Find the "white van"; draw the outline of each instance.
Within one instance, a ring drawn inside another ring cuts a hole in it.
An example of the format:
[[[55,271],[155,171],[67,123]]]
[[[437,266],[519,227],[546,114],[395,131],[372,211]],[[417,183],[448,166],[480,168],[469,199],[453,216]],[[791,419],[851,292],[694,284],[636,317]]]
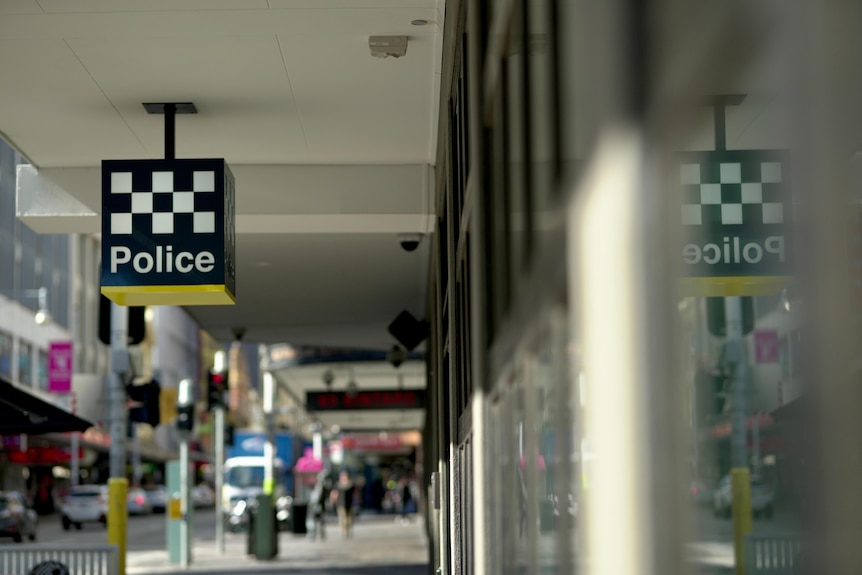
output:
[[[230,511],[235,503],[240,500],[251,500],[257,495],[263,493],[263,486],[266,459],[261,456],[239,456],[226,459],[224,466],[224,477],[223,490],[221,499],[223,512],[226,513]],[[285,467],[282,459],[276,458],[274,462],[274,473],[275,485],[273,494],[275,501],[286,495],[285,478]]]

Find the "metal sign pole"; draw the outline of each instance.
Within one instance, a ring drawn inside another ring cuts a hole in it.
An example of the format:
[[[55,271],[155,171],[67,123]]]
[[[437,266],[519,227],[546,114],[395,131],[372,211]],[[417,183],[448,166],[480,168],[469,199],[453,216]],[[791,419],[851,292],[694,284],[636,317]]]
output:
[[[225,435],[224,429],[225,423],[225,410],[223,406],[218,406],[214,409],[215,429],[215,449],[214,472],[216,500],[216,507],[217,511],[215,531],[216,547],[217,552],[221,554],[225,554],[224,527],[224,515],[226,511],[223,507],[223,487]]]
[[[109,377],[110,427],[111,444],[109,450],[110,465],[109,492],[108,543],[116,545],[119,551],[119,575],[125,575],[127,535],[127,506],[126,495],[128,486],[126,473],[127,451],[126,453],[127,428],[126,392],[124,378],[129,369],[127,324],[128,320],[128,308],[112,303],[111,322],[111,371]]]
[[[731,427],[732,431],[731,454],[732,467],[739,468],[747,468],[747,459],[746,430],[745,383],[746,369],[743,345],[742,308],[741,297],[725,297],[726,335],[726,359],[732,366],[731,395],[732,399],[731,410]]]
[[[185,568],[189,566],[190,560],[189,544],[190,542],[190,532],[188,523],[189,511],[189,445],[187,433],[182,433],[179,447],[180,465],[180,493],[182,521],[180,523],[180,565]]]
[[[75,431],[71,433],[70,446],[70,459],[71,485],[76,487],[79,483],[80,468],[79,459],[79,442],[80,432]],[[77,414],[77,399],[74,390],[71,394],[72,407],[71,411],[73,414]]]
[[[109,376],[110,428],[111,443],[109,452],[110,460],[110,478],[126,478],[126,437],[127,433],[126,424],[126,392],[123,379],[128,370],[129,364],[127,349],[127,325],[128,311],[126,307],[112,303],[111,322],[111,372]]]

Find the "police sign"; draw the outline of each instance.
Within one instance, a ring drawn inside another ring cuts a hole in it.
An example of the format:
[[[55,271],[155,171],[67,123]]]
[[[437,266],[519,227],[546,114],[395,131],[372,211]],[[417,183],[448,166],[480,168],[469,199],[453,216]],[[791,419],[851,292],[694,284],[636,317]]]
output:
[[[681,216],[684,237],[682,250],[683,292],[689,295],[704,296],[750,296],[776,293],[790,282],[793,271],[793,247],[789,233],[792,214],[792,205],[786,152],[779,150],[728,150],[726,144],[725,107],[743,104],[745,95],[717,95],[710,100],[714,115],[715,151],[682,152],[678,155]]]
[[[679,175],[682,194],[681,217],[685,237],[682,249],[682,262],[689,293],[712,296],[727,295],[755,295],[774,292],[789,281],[792,270],[792,242],[788,233],[792,210],[788,183],[788,166],[781,151],[757,150],[717,150],[709,152],[692,152],[679,154]]]
[[[102,162],[102,250],[101,293],[120,305],[211,305],[235,303],[234,177],[224,159],[165,159],[161,160],[106,160]]]

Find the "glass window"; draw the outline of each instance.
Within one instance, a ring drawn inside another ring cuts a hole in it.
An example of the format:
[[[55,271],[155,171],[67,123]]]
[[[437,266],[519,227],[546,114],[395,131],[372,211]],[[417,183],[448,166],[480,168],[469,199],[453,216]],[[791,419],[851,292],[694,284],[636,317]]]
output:
[[[12,338],[11,334],[1,331],[0,332],[0,375],[8,378],[12,378],[12,358],[13,353]]]
[[[20,339],[18,347],[18,375],[17,379],[21,384],[28,385],[33,385],[33,362],[32,357],[33,349],[31,344]]]
[[[37,386],[40,389],[47,389],[48,385],[48,353],[44,350],[40,349],[38,353],[38,363]]]

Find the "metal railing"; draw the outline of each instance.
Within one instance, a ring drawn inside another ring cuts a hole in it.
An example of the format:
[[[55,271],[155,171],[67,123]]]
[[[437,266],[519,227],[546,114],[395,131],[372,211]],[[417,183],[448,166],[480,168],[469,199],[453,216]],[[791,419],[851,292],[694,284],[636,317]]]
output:
[[[749,534],[745,536],[745,575],[793,575],[801,572],[799,563],[802,546],[799,538]]]
[[[65,547],[34,545],[17,545],[13,547],[0,547],[0,573],[12,575],[25,575],[36,565],[44,561],[58,561],[67,567],[70,575],[119,575],[119,555],[117,547],[113,545],[66,546]]]

